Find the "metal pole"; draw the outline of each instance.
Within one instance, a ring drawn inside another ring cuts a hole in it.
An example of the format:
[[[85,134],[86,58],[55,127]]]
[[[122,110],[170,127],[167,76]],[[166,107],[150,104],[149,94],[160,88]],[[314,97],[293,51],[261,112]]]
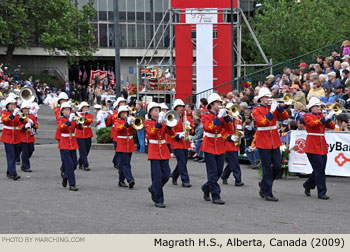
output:
[[[139,73],[140,75],[139,61],[137,58],[137,66],[136,64],[137,68],[136,67],[137,75],[137,99],[135,100],[139,101],[139,93],[140,81],[140,77]]]
[[[242,40],[241,36],[242,36],[241,22],[241,18],[240,11],[239,10],[238,15],[237,38],[237,79],[238,77],[237,86],[237,91],[239,88],[239,83],[241,75],[242,53],[241,44]],[[237,0],[237,9],[240,9],[240,0]]]
[[[114,0],[114,30],[115,50],[115,80],[116,84],[115,88],[116,98],[120,97],[121,95],[121,87],[120,68],[120,49],[119,32],[120,34],[119,27],[119,11],[118,0]]]
[[[235,60],[234,43],[234,28],[233,11],[233,0],[231,0],[231,48],[232,66],[232,91],[234,88],[235,70]]]
[[[173,61],[173,11],[171,9],[171,0],[169,2],[170,19],[169,23],[170,21],[170,27],[169,31],[170,31],[169,37],[170,43],[170,64],[168,65],[172,65],[174,64]],[[173,71],[173,66],[172,68],[171,66],[170,71],[171,76],[172,76],[174,69]],[[172,82],[172,79],[171,80]]]

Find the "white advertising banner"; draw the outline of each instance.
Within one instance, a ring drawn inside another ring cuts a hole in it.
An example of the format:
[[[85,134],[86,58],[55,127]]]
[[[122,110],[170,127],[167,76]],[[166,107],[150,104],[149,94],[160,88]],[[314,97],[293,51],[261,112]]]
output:
[[[350,177],[350,132],[348,133],[344,132],[326,131],[325,137],[326,139],[328,149],[326,171],[326,175],[343,176]],[[291,131],[290,149],[289,160],[288,164],[290,172],[302,173],[306,173],[308,174],[312,172],[312,168],[304,151],[305,151],[306,135],[307,137],[306,131],[297,131]]]
[[[218,10],[216,9],[187,9],[186,12],[186,23],[189,24],[214,24],[218,23],[218,13],[217,15]]]
[[[206,90],[213,88],[213,24],[197,24],[196,27],[196,75],[197,93]]]

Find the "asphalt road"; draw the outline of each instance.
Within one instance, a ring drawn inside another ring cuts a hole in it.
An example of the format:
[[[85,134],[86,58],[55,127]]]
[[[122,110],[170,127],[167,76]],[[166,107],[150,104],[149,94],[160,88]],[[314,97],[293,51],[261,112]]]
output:
[[[6,178],[6,161],[3,143],[0,147],[0,233],[147,233],[285,233],[350,233],[350,214],[349,210],[350,194],[350,178],[327,177],[328,195],[332,198],[327,201],[317,199],[315,190],[312,191],[312,197],[306,197],[303,193],[302,183],[305,179],[293,177],[276,181],[274,185],[274,194],[281,200],[277,202],[268,202],[258,197],[258,185],[259,175],[257,171],[248,169],[247,165],[241,165],[245,187],[235,187],[231,176],[228,185],[221,185],[222,197],[226,202],[222,207],[203,200],[200,187],[206,180],[205,165],[189,161],[188,168],[193,188],[183,188],[169,183],[164,187],[166,209],[155,208],[147,188],[151,182],[150,167],[146,154],[135,153],[132,158],[132,169],[136,182],[136,187],[132,190],[117,187],[118,177],[117,170],[112,167],[113,150],[92,150],[89,156],[91,171],[87,172],[76,170],[78,192],[72,192],[62,187],[59,173],[60,157],[54,138],[55,122],[52,110],[43,105],[39,113],[40,129],[38,133],[38,144],[31,160],[33,173],[29,174],[21,172],[18,165],[17,169],[22,178],[18,181],[13,181]],[[175,167],[175,159],[170,159],[171,168]]]

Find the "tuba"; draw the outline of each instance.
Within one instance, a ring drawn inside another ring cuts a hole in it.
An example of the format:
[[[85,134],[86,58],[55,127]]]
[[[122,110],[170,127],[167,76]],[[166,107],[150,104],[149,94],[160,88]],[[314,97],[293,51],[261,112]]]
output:
[[[29,86],[24,86],[26,87],[21,88],[19,95],[20,99],[23,101],[29,101],[36,97],[36,93],[34,89],[35,88],[33,88]]]
[[[179,115],[175,110],[171,110],[166,113],[165,118],[163,121],[164,124],[169,127],[173,127],[177,125],[180,119]]]

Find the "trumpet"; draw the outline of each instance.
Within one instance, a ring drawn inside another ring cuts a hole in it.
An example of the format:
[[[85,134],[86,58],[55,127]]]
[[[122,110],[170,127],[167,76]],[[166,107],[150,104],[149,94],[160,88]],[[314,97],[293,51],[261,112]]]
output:
[[[269,99],[269,104],[271,104],[273,100],[278,101],[276,102],[281,102],[288,106],[292,105],[296,102],[295,101],[292,96],[292,94],[288,93],[284,95],[283,98],[279,98]]]
[[[80,103],[79,101],[75,101],[74,103],[74,107],[79,107]]]
[[[136,131],[140,131],[144,126],[144,118],[140,117],[136,117],[130,116],[127,118],[132,117],[134,120],[134,122],[132,126]]]
[[[79,113],[75,112],[76,117],[75,117],[74,121],[79,124],[83,125],[86,121],[87,120],[86,117],[83,116]]]
[[[27,118],[27,114],[20,111],[16,114],[20,117],[18,118],[25,120]]]

